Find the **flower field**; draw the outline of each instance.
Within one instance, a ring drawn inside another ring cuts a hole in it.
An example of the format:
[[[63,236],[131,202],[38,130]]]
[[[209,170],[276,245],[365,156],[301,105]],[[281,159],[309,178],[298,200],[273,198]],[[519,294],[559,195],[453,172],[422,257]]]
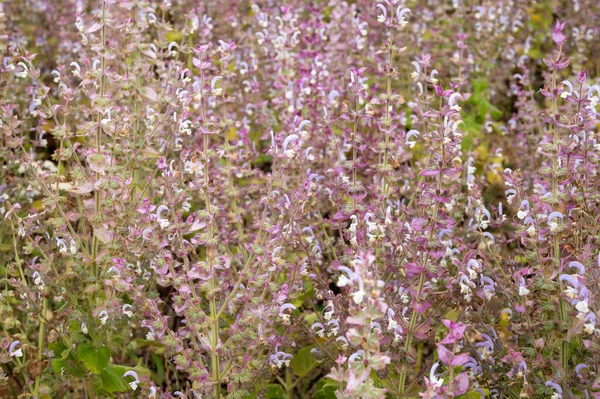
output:
[[[0,398],[247,398],[600,399],[600,2],[588,0],[304,0],[178,0],[4,0],[0,8]]]

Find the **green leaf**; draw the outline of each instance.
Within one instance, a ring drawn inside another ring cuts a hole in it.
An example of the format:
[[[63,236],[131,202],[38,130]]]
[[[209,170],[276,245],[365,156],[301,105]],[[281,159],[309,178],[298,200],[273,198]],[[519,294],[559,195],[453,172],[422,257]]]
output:
[[[130,388],[124,380],[120,371],[120,367],[116,367],[112,365],[109,365],[102,370],[100,374],[101,385],[101,389],[105,392],[109,393],[120,392],[127,392]]]
[[[335,399],[336,397],[335,393],[337,388],[337,387],[329,385],[323,387],[316,392],[315,393],[314,398],[317,399]]]
[[[183,36],[182,32],[176,31],[170,31],[165,34],[167,42],[168,41],[171,42],[175,41],[176,42],[181,42],[183,37]]]
[[[80,378],[84,377],[86,373],[85,369],[71,357],[65,359],[60,359],[56,358],[51,360],[51,366],[55,373],[59,374],[57,375],[74,376]]]
[[[464,394],[457,397],[457,399],[479,399],[482,397],[480,392],[474,390],[470,390],[470,391]],[[484,395],[488,395],[489,393],[489,389],[480,388],[482,392],[483,390]]]
[[[163,357],[156,354],[152,354],[152,362],[156,370],[153,380],[155,381],[157,385],[162,385],[164,381],[165,377],[165,370],[163,362]]]
[[[336,399],[335,392],[339,388],[340,384],[337,382],[330,379],[330,378],[325,377],[317,381],[315,385],[315,393],[313,397],[317,399]]]
[[[90,371],[95,374],[100,374],[103,369],[109,364],[110,355],[110,351],[107,347],[103,346],[99,348],[95,348],[91,343],[81,344],[77,349],[78,359],[83,362]]]
[[[56,342],[49,344],[49,349],[53,351],[55,355],[55,356],[59,356],[63,359],[66,359],[69,355],[70,352],[65,344],[61,341],[56,341]]]
[[[294,356],[290,362],[290,366],[296,375],[302,378],[309,374],[318,364],[317,360],[311,352],[312,347],[306,347],[299,350],[297,354]]]
[[[267,387],[267,391],[266,398],[271,399],[284,399],[285,397],[285,393],[281,385],[275,384],[269,384]]]
[[[58,359],[56,358],[51,360],[51,366],[55,373],[60,374],[64,373],[65,370],[66,372],[66,366],[67,366],[66,362],[62,359]]]
[[[241,389],[237,389],[233,392],[232,392],[225,397],[228,399],[253,399],[257,398],[255,393],[251,393],[246,390]]]

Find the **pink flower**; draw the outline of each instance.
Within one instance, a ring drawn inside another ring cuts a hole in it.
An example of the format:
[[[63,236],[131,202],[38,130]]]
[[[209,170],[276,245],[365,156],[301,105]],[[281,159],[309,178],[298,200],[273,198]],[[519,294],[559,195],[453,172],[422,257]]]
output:
[[[566,37],[562,32],[565,26],[566,22],[563,22],[562,25],[558,19],[557,19],[554,31],[552,33],[552,38],[556,44],[560,46],[566,41]]]
[[[461,339],[463,334],[467,327],[467,326],[459,322],[454,322],[451,320],[443,320],[443,324],[449,329],[449,333],[439,344],[452,344],[456,342]]]
[[[458,355],[454,355],[451,351],[447,349],[442,345],[438,343],[437,347],[438,353],[438,357],[442,362],[451,366],[460,366],[466,363],[469,359],[469,354],[465,353]]]

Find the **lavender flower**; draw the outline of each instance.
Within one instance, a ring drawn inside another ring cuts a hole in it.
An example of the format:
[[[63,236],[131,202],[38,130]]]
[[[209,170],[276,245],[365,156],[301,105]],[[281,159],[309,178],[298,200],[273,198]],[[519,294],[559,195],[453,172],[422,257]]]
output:
[[[140,381],[136,372],[132,370],[128,371],[123,374],[123,377],[133,377],[134,379],[135,380],[128,383],[132,390],[136,390]]]

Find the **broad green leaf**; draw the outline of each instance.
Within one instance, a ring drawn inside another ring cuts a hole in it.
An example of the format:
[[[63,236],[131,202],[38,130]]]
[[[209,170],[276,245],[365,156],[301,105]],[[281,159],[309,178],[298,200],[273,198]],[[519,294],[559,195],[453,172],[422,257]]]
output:
[[[167,41],[171,42],[175,41],[176,42],[181,42],[183,36],[182,32],[176,31],[170,31],[166,33],[165,38],[166,36]]]
[[[336,397],[335,393],[337,388],[334,386],[332,386],[328,385],[330,386],[325,386],[320,389],[315,393],[314,398],[317,399],[335,399]]]
[[[98,374],[108,365],[110,357],[110,352],[108,348],[104,346],[99,348],[95,348],[91,343],[81,344],[77,349],[78,359],[83,362],[88,369],[94,374]]]
[[[86,371],[76,363],[73,358],[61,359],[56,358],[51,360],[51,366],[55,373],[59,375],[69,376],[73,376],[81,378],[85,376]]]
[[[165,370],[163,361],[163,357],[156,354],[153,354],[151,359],[156,371],[154,374],[154,378],[153,379],[157,385],[162,385],[164,381],[165,377]]]
[[[120,392],[127,392],[130,388],[118,370],[114,366],[110,365],[101,371],[100,375],[101,385],[101,389],[105,392],[109,393]]]
[[[299,350],[297,354],[294,356],[290,362],[290,366],[296,375],[302,378],[309,374],[318,364],[317,360],[311,352],[312,347],[306,347]]]
[[[271,399],[284,399],[285,397],[285,393],[281,385],[275,384],[269,384],[267,387],[267,391],[266,398]]]
[[[315,392],[313,397],[317,399],[336,399],[335,392],[339,387],[339,383],[328,378],[324,377],[317,381],[314,388]]]

